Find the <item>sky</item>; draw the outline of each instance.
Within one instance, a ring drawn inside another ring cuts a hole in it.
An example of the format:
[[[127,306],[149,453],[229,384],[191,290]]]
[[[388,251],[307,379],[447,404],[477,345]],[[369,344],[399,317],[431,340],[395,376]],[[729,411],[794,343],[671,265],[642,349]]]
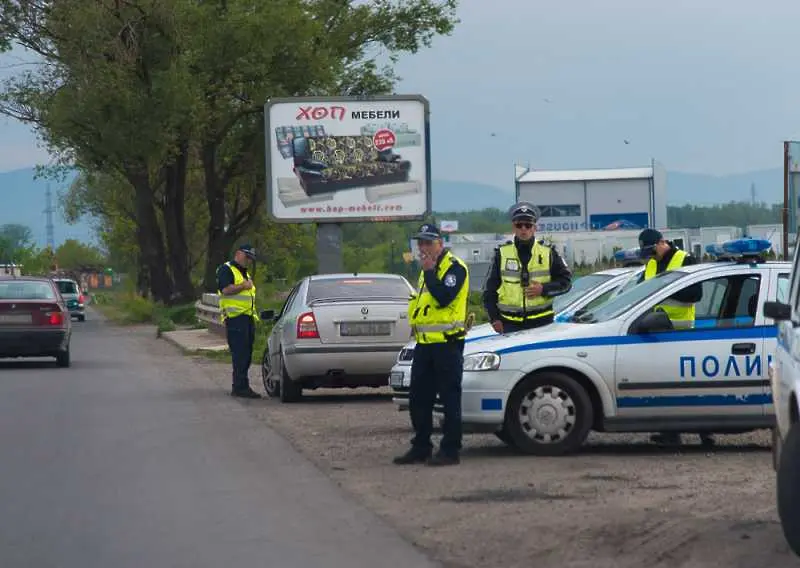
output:
[[[436,38],[432,48],[402,59],[396,71],[403,78],[396,92],[422,94],[431,102],[432,178],[488,183],[506,189],[513,188],[514,162],[539,169],[647,166],[654,157],[669,170],[720,175],[782,167],[782,141],[800,137],[800,117],[797,112],[800,75],[795,69],[796,28],[800,19],[800,3],[795,0],[720,0],[690,1],[578,0],[546,3],[540,0],[461,0],[460,22],[452,36]],[[48,159],[27,127],[0,117],[0,171],[32,166]],[[4,55],[0,66],[14,62]]]

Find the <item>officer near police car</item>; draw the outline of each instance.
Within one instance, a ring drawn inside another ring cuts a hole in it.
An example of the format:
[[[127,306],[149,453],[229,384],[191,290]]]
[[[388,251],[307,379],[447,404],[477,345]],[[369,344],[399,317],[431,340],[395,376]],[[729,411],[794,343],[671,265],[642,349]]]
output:
[[[552,323],[554,319],[553,298],[571,290],[572,273],[555,248],[535,239],[538,210],[529,202],[521,202],[514,205],[510,210],[514,239],[497,248],[485,282],[483,293],[483,303],[493,328],[498,334],[536,328]]]
[[[639,238],[640,256],[646,260],[645,269],[638,279],[639,283],[648,280],[666,271],[670,271],[686,266],[697,264],[695,257],[689,253],[680,249],[672,242],[664,238],[662,233],[656,229],[648,228],[641,231]],[[693,329],[695,320],[695,304],[702,300],[702,284],[697,284],[680,291],[655,308],[666,313],[675,329]],[[650,437],[653,442],[666,445],[677,445],[681,443],[680,432],[663,432]],[[709,433],[699,432],[702,443],[709,446],[715,442]]]
[[[414,351],[409,392],[409,412],[415,435],[412,440],[410,450],[394,459],[394,463],[400,465],[422,463],[432,466],[458,465],[462,441],[462,426],[461,407],[464,339],[467,331],[467,309],[469,289],[469,272],[466,264],[443,246],[441,231],[434,224],[423,224],[414,238],[417,242],[421,267],[417,292],[409,302],[409,322],[417,344]],[[437,393],[443,406],[443,435],[438,452],[434,455],[431,439],[433,427],[433,410]]]
[[[250,388],[248,372],[251,364],[257,317],[256,306],[256,288],[247,269],[256,257],[256,250],[250,244],[243,244],[234,252],[234,259],[219,266],[217,270],[217,284],[221,310],[232,360],[232,383],[231,396],[255,399],[262,397]]]

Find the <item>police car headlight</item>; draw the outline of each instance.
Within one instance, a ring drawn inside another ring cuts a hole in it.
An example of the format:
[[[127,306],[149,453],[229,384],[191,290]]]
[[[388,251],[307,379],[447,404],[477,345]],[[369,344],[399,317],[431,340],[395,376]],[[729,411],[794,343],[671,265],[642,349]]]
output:
[[[489,352],[483,352],[479,353],[471,354],[464,357],[463,370],[468,371],[482,371],[495,370],[499,368],[501,360],[500,356],[495,353]]]

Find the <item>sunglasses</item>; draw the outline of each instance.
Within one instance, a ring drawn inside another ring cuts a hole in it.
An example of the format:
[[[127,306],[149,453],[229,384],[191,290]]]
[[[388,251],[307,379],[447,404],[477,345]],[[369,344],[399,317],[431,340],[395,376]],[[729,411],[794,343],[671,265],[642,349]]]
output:
[[[526,222],[516,222],[518,223],[514,223],[514,226],[519,229],[523,228],[527,229],[531,229],[534,225],[532,223]]]

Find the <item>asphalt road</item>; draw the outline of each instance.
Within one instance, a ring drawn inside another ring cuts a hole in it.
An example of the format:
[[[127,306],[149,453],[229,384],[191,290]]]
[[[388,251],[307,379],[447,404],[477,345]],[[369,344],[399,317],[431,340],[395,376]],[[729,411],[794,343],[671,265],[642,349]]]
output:
[[[107,325],[92,311],[85,322],[74,322],[71,369],[57,369],[52,361],[0,361],[0,565],[4,568],[212,567],[351,568],[380,566],[431,567],[435,565],[364,508],[347,501],[337,486],[263,423],[256,423],[244,406],[260,402],[233,400],[211,382],[185,379],[196,367],[169,346],[140,330],[126,331]]]

